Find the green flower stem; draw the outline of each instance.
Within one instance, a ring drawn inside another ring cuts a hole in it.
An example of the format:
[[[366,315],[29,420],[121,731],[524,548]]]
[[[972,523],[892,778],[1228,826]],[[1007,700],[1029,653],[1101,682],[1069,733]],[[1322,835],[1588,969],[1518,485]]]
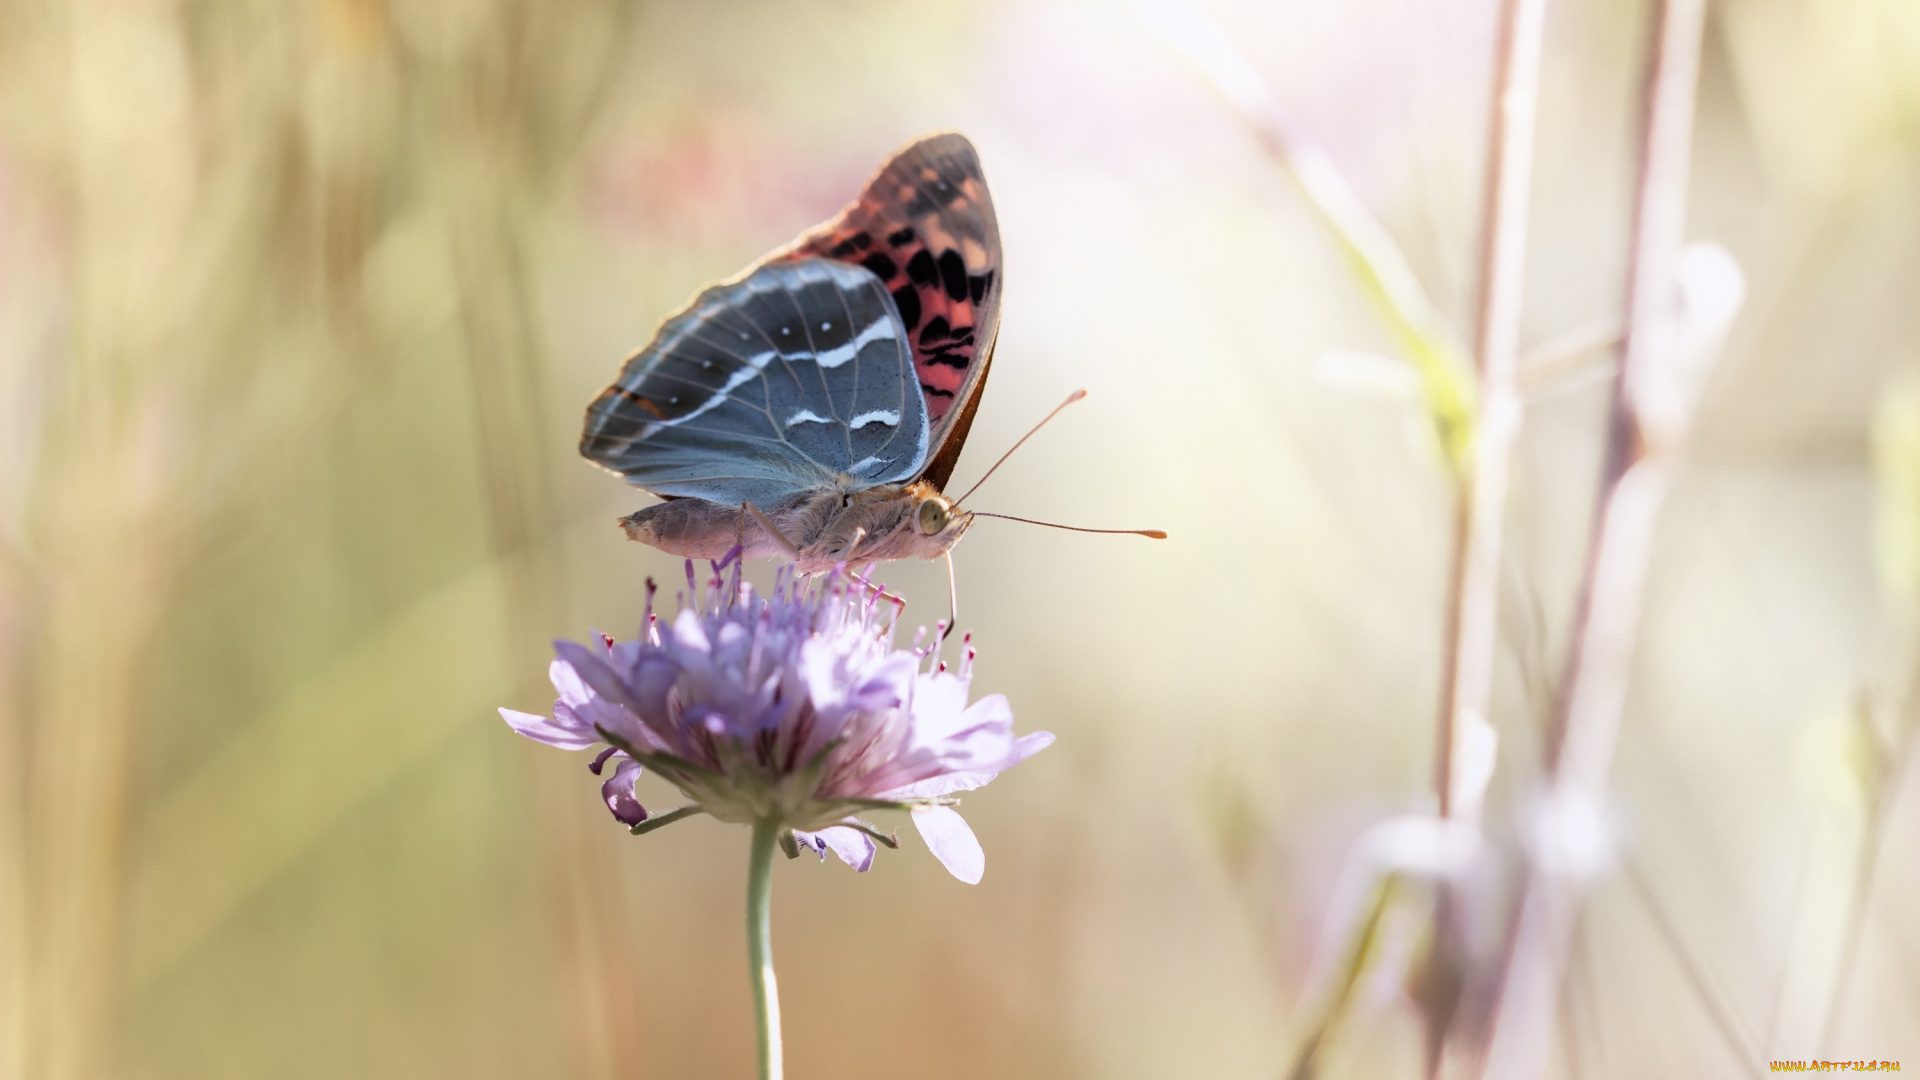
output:
[[[630,833],[636,836],[643,835],[693,815],[706,812],[703,806],[689,805],[680,807],[666,813],[649,817],[630,828]]]
[[[755,822],[751,841],[746,919],[750,971],[758,1036],[759,1080],[780,1080],[783,1076],[782,1047],[776,981],[771,952],[770,908],[772,859],[780,829],[777,819],[765,818]]]

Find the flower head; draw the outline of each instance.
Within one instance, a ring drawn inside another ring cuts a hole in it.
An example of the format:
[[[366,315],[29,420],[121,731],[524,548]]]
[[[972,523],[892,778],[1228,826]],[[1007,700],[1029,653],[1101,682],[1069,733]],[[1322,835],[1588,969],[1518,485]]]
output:
[[[893,847],[892,838],[852,815],[861,810],[907,809],[934,854],[960,880],[978,882],[985,858],[966,822],[952,808],[952,794],[979,787],[1054,741],[1045,731],[1015,738],[1008,701],[997,693],[968,704],[973,648],[966,643],[956,669],[938,660],[936,649],[897,649],[893,642],[897,611],[878,590],[834,573],[809,586],[783,572],[770,596],[762,597],[742,581],[737,563],[729,580],[716,569],[702,597],[688,562],[689,595],[669,626],[652,613],[653,583],[641,640],[622,642],[603,636],[593,647],[559,640],[550,672],[559,697],[549,718],[501,709],[507,723],[524,736],[569,750],[608,744],[591,764],[596,774],[612,767],[601,791],[614,817],[642,832],[649,817],[632,792],[643,764],[677,786],[702,811],[729,822],[778,821],[789,855],[804,847],[824,857],[828,849],[861,872],[871,867],[876,839]]]

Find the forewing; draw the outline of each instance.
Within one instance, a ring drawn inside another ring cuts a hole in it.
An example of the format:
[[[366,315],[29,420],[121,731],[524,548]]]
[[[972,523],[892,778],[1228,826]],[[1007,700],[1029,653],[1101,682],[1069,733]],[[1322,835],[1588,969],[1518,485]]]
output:
[[[588,407],[581,454],[658,495],[693,497],[727,505],[775,506],[799,492],[834,483],[842,473],[858,488],[911,479],[924,468],[928,455],[930,429],[906,331],[882,281],[861,265],[803,257],[764,264],[739,280],[710,287],[662,325],[651,343],[627,360],[618,378]]]
[[[881,168],[862,194],[835,219],[806,234],[770,261],[823,257],[866,268],[885,285],[909,334],[915,374],[931,425],[927,478],[942,488],[957,456],[984,380],[998,319],[1002,258],[997,221],[978,158],[969,140],[955,132],[925,137],[902,150]]]

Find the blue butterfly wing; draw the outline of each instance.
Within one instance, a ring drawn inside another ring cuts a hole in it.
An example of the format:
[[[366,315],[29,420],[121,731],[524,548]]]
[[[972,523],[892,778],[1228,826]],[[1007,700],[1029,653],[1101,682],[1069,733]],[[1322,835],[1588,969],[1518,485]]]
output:
[[[661,325],[652,342],[626,361],[618,378],[589,405],[580,446],[581,454],[657,495],[698,498],[729,506],[776,506],[799,493],[837,484],[853,489],[909,480],[920,472],[928,456],[929,423],[905,327],[883,283],[867,268],[827,259],[809,258],[760,266],[739,280],[710,287]]]

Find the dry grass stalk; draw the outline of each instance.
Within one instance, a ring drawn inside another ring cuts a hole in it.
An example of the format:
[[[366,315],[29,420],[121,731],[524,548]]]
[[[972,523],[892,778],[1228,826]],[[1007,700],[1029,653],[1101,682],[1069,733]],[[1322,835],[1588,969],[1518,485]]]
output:
[[[1422,379],[1426,406],[1458,480],[1455,549],[1449,580],[1440,702],[1437,718],[1434,781],[1440,814],[1477,823],[1491,749],[1490,702],[1497,645],[1502,543],[1511,452],[1523,414],[1517,376],[1534,124],[1545,12],[1545,0],[1506,0],[1501,4],[1480,257],[1480,308],[1474,349],[1478,380],[1464,369],[1450,328],[1427,296],[1401,251],[1317,145],[1287,121],[1267,84],[1216,26],[1178,0],[1157,0],[1144,6],[1147,18],[1197,65],[1235,106],[1269,152],[1283,165],[1345,250],[1373,302]],[[1436,886],[1434,943],[1422,973],[1420,993],[1427,1015],[1431,1072],[1450,1031],[1468,965],[1455,930],[1458,896],[1450,883]],[[1337,1024],[1349,996],[1342,993],[1309,1034],[1294,1075],[1311,1075],[1326,1038]]]
[[[1704,13],[1704,0],[1660,0],[1653,25],[1627,298],[1625,350],[1613,402],[1597,513],[1560,703],[1548,735],[1547,791],[1535,812],[1539,833],[1510,941],[1484,1062],[1484,1075],[1502,1080],[1539,1076],[1545,1068],[1559,995],[1591,853],[1576,852],[1581,840],[1568,834],[1600,819],[1625,697],[1658,509],[1670,484],[1701,372],[1682,379],[1680,270],[1694,105]]]
[[[1435,790],[1441,815],[1477,821],[1484,784],[1459,784],[1467,725],[1488,723],[1497,646],[1501,557],[1512,446],[1520,427],[1522,412],[1517,380],[1533,140],[1546,0],[1504,0],[1500,10],[1500,33],[1494,81],[1480,260],[1480,304],[1475,353],[1479,374],[1471,469],[1459,494],[1460,534],[1450,587],[1452,620],[1446,632],[1442,698],[1435,758]]]
[[[1489,717],[1498,647],[1503,545],[1512,450],[1524,413],[1517,378],[1534,133],[1546,0],[1505,0],[1500,6],[1483,208],[1476,355],[1479,376],[1470,463],[1457,492],[1454,556],[1448,586],[1448,622],[1443,635],[1442,681],[1434,750],[1434,786],[1440,815],[1477,825],[1491,768],[1494,738]],[[1448,883],[1436,891],[1432,944],[1422,971],[1419,992],[1427,1026],[1427,1071],[1434,1076],[1442,1066],[1472,965],[1467,946],[1461,895]]]
[[[1419,376],[1437,437],[1453,468],[1464,471],[1472,438],[1473,376],[1453,330],[1424,290],[1404,254],[1347,181],[1324,149],[1287,119],[1268,83],[1215,24],[1182,0],[1143,0],[1142,15],[1195,65],[1236,109],[1253,134],[1295,182],[1308,205],[1326,225],[1349,260],[1365,294]]]
[[[0,47],[0,87],[44,107],[3,116],[7,170],[58,239],[26,267],[58,325],[54,348],[0,352],[7,388],[36,380],[46,389],[24,494],[6,490],[3,588],[0,767],[30,783],[0,783],[0,961],[0,1080],[98,1080],[115,1075],[128,998],[127,825],[132,755],[146,711],[144,662],[187,569],[262,527],[261,509],[312,457],[314,444],[368,370],[361,271],[393,210],[390,182],[416,160],[393,135],[397,101],[381,97],[407,58],[377,6],[340,3],[278,21],[266,12],[162,9],[102,2],[51,17],[8,11]],[[559,109],[508,119],[544,139],[574,139],[605,78]],[[490,83],[523,94],[581,89],[578,65],[563,73],[517,70]],[[496,54],[548,12],[499,11]],[[476,328],[510,367],[529,363],[520,336]],[[236,896],[261,887],[281,862],[230,868]],[[515,511],[521,534],[548,529],[552,518]],[[598,41],[609,70],[622,33]],[[524,160],[566,161],[544,143]],[[631,1001],[609,1005],[630,1031]],[[548,454],[519,438],[508,454]],[[164,910],[134,924],[166,922]]]

